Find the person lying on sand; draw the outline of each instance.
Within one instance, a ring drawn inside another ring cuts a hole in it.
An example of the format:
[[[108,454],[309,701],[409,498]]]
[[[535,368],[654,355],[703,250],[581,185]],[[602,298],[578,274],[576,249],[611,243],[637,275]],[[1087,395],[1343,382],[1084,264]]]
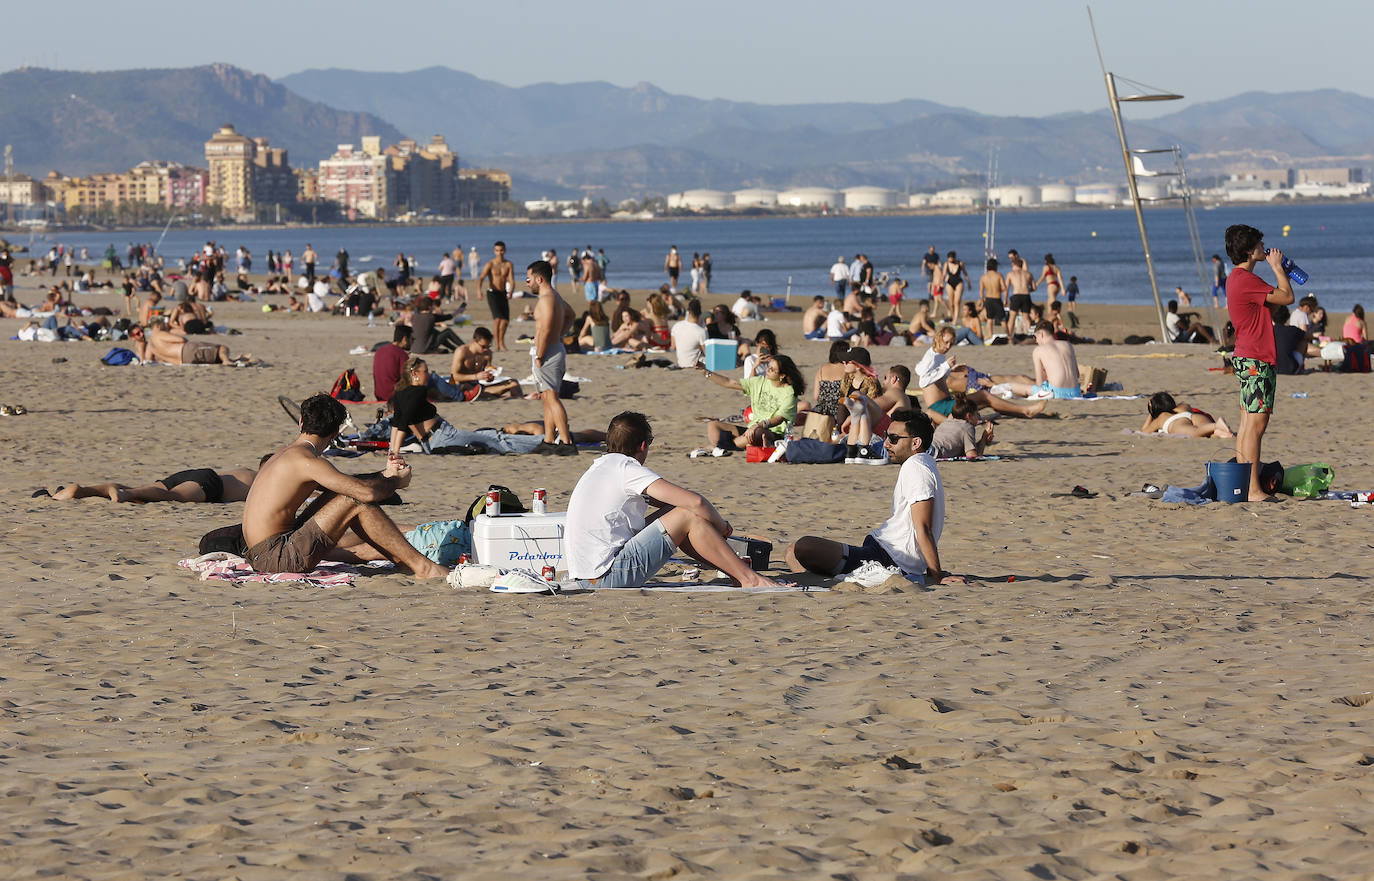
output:
[[[134,487],[115,482],[87,485],[71,484],[60,486],[49,495],[56,500],[68,500],[97,497],[106,498],[114,502],[137,503],[169,502],[192,503],[223,503],[244,501],[258,472],[249,468],[240,468],[222,472],[209,468],[198,468],[180,471],[146,486]],[[45,489],[38,494],[47,494]]]
[[[171,364],[222,364],[238,366],[252,365],[257,362],[250,353],[236,357],[232,356],[227,346],[206,342],[190,342],[184,335],[170,331],[166,319],[161,319],[148,328],[145,335],[130,334],[130,340],[134,347],[136,355],[145,363],[156,362]]]
[[[786,558],[793,572],[807,571],[829,576],[852,572],[867,562],[900,569],[906,575],[924,579],[924,583],[962,583],[965,579],[942,569],[937,547],[945,517],[945,497],[937,466],[928,451],[935,431],[932,421],[925,413],[915,410],[901,410],[894,414],[884,443],[889,460],[901,464],[893,494],[893,508],[889,519],[868,534],[858,547],[821,537],[805,535],[787,548]]]
[[[449,571],[419,553],[377,503],[410,484],[411,469],[400,456],[392,455],[380,477],[358,477],[341,473],[321,454],[338,436],[348,414],[342,404],[326,394],[316,394],[301,404],[300,436],[267,460],[250,488],[243,513],[243,540],[247,547],[243,556],[257,572],[307,572],[324,559],[353,563],[385,558],[422,578],[444,578]],[[304,509],[300,507],[318,490],[319,496]]]
[[[733,529],[708,500],[701,495],[667,481],[645,466],[654,432],[644,414],[627,411],[614,416],[607,429],[606,454],[597,458],[575,485],[567,508],[564,559],[569,576],[597,588],[639,587],[648,582],[679,548],[706,565],[719,569],[742,587],[790,586],[755,573],[726,543]]]
[[[918,363],[915,372],[925,407],[931,418],[937,425],[949,416],[955,402],[947,380],[956,365],[952,357],[946,356],[954,344],[955,334],[952,328],[945,326],[937,331],[932,346]],[[1004,414],[1031,418],[1043,412],[1046,406],[1045,400],[1026,404],[1010,402],[991,394],[983,388],[974,387],[965,389],[964,396],[981,407],[987,407]]]
[[[1139,431],[1146,433],[1172,434],[1198,438],[1212,437],[1219,438],[1231,438],[1235,436],[1223,419],[1215,419],[1209,414],[1182,404],[1177,404],[1172,396],[1166,392],[1158,392],[1151,396],[1147,404],[1147,418]]]

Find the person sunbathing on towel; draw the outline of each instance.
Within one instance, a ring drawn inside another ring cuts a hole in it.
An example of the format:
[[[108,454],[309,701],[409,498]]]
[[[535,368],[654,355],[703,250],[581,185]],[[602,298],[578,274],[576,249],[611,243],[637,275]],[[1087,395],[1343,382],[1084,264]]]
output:
[[[248,492],[242,520],[245,559],[257,572],[308,572],[324,559],[353,563],[381,559],[389,560],[422,578],[444,578],[449,571],[419,553],[377,503],[411,483],[411,469],[400,456],[390,455],[386,469],[376,477],[361,477],[340,473],[321,453],[336,439],[348,414],[342,404],[327,394],[316,394],[301,404],[300,436],[266,461]],[[302,509],[307,499],[318,491],[318,498]]]
[[[227,346],[205,342],[191,342],[184,335],[170,331],[166,319],[161,319],[147,329],[146,338],[130,333],[130,341],[134,347],[135,354],[145,363],[157,362],[169,364],[231,364],[237,366],[251,365],[256,361],[250,353],[233,358]]]
[[[1140,429],[1142,433],[1172,434],[1198,438],[1203,437],[1231,438],[1235,435],[1223,419],[1215,419],[1209,414],[1182,404],[1177,404],[1172,396],[1166,392],[1158,392],[1151,396],[1147,404],[1147,418]]]
[[[208,468],[183,470],[145,486],[133,487],[115,482],[87,485],[71,484],[59,487],[50,494],[54,500],[68,500],[97,497],[106,498],[114,502],[137,503],[171,502],[184,503],[226,503],[244,501],[258,472],[247,467],[221,472]],[[46,494],[46,490],[40,490],[38,494]]]

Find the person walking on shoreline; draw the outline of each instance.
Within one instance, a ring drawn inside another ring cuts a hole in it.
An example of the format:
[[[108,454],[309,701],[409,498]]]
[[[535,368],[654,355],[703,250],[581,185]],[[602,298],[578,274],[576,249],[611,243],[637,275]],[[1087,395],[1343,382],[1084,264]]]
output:
[[[1240,383],[1241,417],[1235,443],[1236,462],[1251,464],[1247,500],[1253,502],[1272,499],[1260,488],[1259,477],[1262,440],[1274,408],[1276,389],[1276,350],[1270,306],[1288,306],[1295,301],[1291,283],[1282,267],[1283,253],[1277,249],[1266,251],[1263,232],[1247,225],[1234,225],[1227,228],[1225,235],[1226,252],[1235,267],[1226,280],[1227,311],[1236,331],[1236,341],[1232,362],[1234,373]],[[1278,287],[1270,285],[1252,271],[1259,262],[1267,262],[1275,275]]]
[[[681,257],[676,246],[672,244],[668,253],[665,258],[664,269],[669,278],[670,290],[672,294],[676,295],[677,289],[682,263]]]
[[[311,244],[308,242],[302,254],[302,261],[304,268],[304,274],[308,281],[313,285],[316,277],[316,265],[318,261],[318,255]]]

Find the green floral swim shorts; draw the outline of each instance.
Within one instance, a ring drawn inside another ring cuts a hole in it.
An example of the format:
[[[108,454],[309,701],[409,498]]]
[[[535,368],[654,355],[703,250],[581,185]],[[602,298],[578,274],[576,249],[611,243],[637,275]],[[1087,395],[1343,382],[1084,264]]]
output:
[[[1242,409],[1246,412],[1271,414],[1274,408],[1276,391],[1276,374],[1274,365],[1253,358],[1237,357],[1232,360],[1234,372],[1240,383]]]

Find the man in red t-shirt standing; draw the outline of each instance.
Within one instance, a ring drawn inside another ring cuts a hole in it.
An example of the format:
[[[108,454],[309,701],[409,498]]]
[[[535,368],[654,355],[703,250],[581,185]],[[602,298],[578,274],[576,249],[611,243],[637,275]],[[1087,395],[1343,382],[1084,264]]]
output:
[[[1274,408],[1276,388],[1276,352],[1270,306],[1293,304],[1294,296],[1289,279],[1282,269],[1283,253],[1276,248],[1266,254],[1262,232],[1248,225],[1234,225],[1227,228],[1225,235],[1226,251],[1235,268],[1226,280],[1227,311],[1236,331],[1233,367],[1240,384],[1242,413],[1236,440],[1236,461],[1251,464],[1247,501],[1256,502],[1271,498],[1259,488],[1261,441]],[[1263,281],[1252,271],[1259,262],[1268,262],[1278,282],[1277,288]]]

